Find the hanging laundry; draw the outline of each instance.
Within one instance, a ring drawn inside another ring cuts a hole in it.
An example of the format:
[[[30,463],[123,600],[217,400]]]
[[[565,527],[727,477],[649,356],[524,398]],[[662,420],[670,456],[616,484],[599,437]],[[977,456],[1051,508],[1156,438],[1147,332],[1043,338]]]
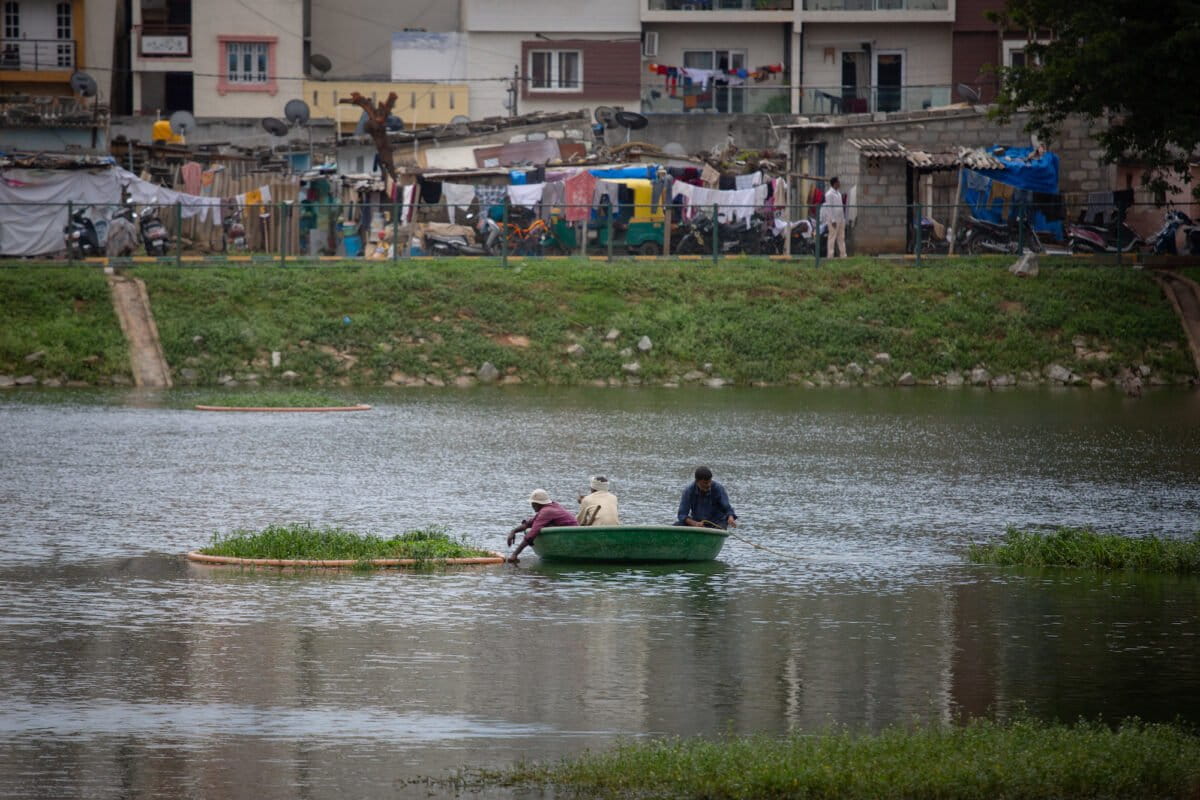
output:
[[[198,163],[194,161],[189,161],[180,166],[180,178],[182,179],[185,192],[192,195],[200,195],[201,193],[203,167]]]
[[[553,214],[562,212],[560,210],[565,202],[565,185],[563,181],[545,182],[541,198],[540,215],[541,219],[548,222]]]
[[[508,196],[512,204],[528,208],[532,208],[541,203],[545,183],[538,183],[537,184],[519,185],[511,185],[507,187]]]
[[[717,184],[717,188],[724,191],[736,190],[736,176],[731,173],[721,173]]]
[[[476,186],[469,184],[461,184],[442,182],[442,196],[448,208],[448,216],[451,223],[456,223],[456,210],[466,211],[474,200],[476,195]]]
[[[432,205],[440,202],[442,193],[442,182],[438,181],[427,180],[422,177],[418,177],[418,182],[421,201],[426,204]]]
[[[564,215],[568,221],[575,222],[586,220],[590,214],[590,208],[593,189],[597,181],[590,173],[583,171],[568,179],[564,183],[564,201],[566,208]]]
[[[735,181],[735,188],[740,190],[754,187],[762,183],[763,176],[761,170],[756,172],[736,176]]]
[[[702,90],[707,89],[709,84],[716,72],[715,70],[688,68],[685,67],[681,69],[684,76],[694,83],[699,85]]]
[[[700,174],[700,178],[704,186],[711,188],[718,186],[721,177],[719,172],[709,164],[705,164]]]
[[[507,196],[507,186],[476,185],[476,196],[479,202],[480,208],[482,213],[489,213],[491,209],[497,206],[501,206]]]

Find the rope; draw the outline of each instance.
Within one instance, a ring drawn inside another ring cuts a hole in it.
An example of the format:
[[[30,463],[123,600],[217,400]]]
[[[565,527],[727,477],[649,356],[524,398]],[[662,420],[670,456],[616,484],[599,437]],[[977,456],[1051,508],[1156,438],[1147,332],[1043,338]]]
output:
[[[769,548],[748,539],[737,534],[722,528],[708,520],[704,520],[704,526],[726,531],[727,535],[753,547],[783,558],[795,560],[807,560],[802,557]]]

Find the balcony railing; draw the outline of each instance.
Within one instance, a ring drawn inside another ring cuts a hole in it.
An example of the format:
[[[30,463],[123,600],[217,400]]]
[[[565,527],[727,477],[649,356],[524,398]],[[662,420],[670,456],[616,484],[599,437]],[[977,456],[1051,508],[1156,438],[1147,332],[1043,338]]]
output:
[[[0,39],[0,69],[30,72],[35,71],[73,71],[76,65],[76,44],[73,40],[57,39]]]
[[[808,11],[915,11],[948,10],[948,0],[803,0],[803,10]]]
[[[139,32],[139,54],[143,57],[191,57],[190,25],[147,24],[142,26]]]
[[[850,114],[854,113],[912,111],[948,105],[952,102],[951,86],[937,86],[863,87],[844,86],[832,87],[805,87],[801,96],[801,114]]]
[[[795,0],[649,0],[649,11],[767,11],[794,10]]]
[[[756,86],[748,85],[735,87],[710,84],[706,89],[694,84],[685,86],[681,81],[671,89],[668,84],[659,82],[643,84],[641,110],[646,113],[684,113],[688,112],[741,113],[765,113],[786,114],[790,112],[790,88],[785,85]]]

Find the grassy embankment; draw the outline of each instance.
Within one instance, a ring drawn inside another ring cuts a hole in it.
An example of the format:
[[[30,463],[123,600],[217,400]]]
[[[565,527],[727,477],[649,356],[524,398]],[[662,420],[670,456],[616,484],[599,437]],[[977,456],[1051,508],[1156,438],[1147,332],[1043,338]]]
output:
[[[1087,529],[1061,528],[1053,532],[1031,532],[1009,528],[1002,542],[995,544],[971,544],[967,556],[973,562],[1003,565],[1052,566],[1110,570],[1128,570],[1180,574],[1200,574],[1200,531],[1190,540],[1165,539],[1154,536],[1136,538],[1111,534],[1103,534]]]
[[[360,534],[335,527],[316,528],[306,524],[271,525],[260,531],[237,530],[229,534],[214,534],[210,544],[200,549],[203,554],[245,558],[312,560],[354,560],[366,564],[373,559],[416,559],[421,561],[492,556],[491,552],[480,550],[452,538],[442,530],[434,528],[409,532],[386,538],[370,534]]]
[[[697,739],[638,742],[550,765],[520,765],[506,772],[482,773],[484,784],[553,787],[564,796],[727,799],[744,798],[822,798],[826,800],[885,800],[889,798],[929,798],[975,800],[1034,798],[1194,798],[1200,790],[1200,737],[1182,727],[1128,722],[1115,731],[1092,722],[1066,726],[1024,720],[1006,724],[978,720],[960,727],[894,728],[872,735],[838,732],[781,738],[743,737],[714,742]]]
[[[1157,285],[1143,271],[1052,264],[1048,259],[1035,279],[1017,279],[1005,270],[1008,259],[966,259],[918,268],[909,263],[851,259],[821,266],[754,260],[721,262],[514,262],[507,270],[494,263],[428,261],[360,266],[184,268],[141,266],[128,270],[146,281],[166,356],[178,383],[204,385],[290,380],[296,386],[470,383],[481,364],[491,362],[509,382],[582,384],[622,382],[669,383],[705,372],[739,384],[841,382],[892,385],[904,372],[930,382],[983,365],[993,374],[1036,382],[1046,366],[1058,363],[1082,377],[1114,378],[1123,366],[1145,364],[1164,382],[1184,381],[1193,371],[1180,325]],[[0,304],[9,319],[18,311],[26,332],[0,339],[0,374],[99,380],[105,373],[83,362],[98,353],[109,376],[128,369],[115,359],[120,333],[97,274],[63,269],[37,270],[13,267],[0,273]],[[82,324],[73,305],[74,284],[87,285],[107,316]],[[48,351],[44,363],[26,365],[23,357],[36,350]],[[636,349],[642,335],[653,343],[647,354]],[[272,350],[281,352],[281,367],[270,367]],[[891,356],[887,362],[872,361],[878,352]]]

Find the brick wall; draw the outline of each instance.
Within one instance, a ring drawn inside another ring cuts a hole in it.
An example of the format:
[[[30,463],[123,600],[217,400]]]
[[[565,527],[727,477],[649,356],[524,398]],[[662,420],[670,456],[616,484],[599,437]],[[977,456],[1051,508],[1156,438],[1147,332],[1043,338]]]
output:
[[[582,104],[601,100],[611,102],[615,100],[628,102],[633,109],[640,108],[641,64],[641,46],[639,41],[608,41],[577,39],[555,41],[527,40],[521,42],[521,69],[524,78],[529,79],[529,52],[539,50],[579,50],[582,55],[582,88],[577,92],[531,90],[529,80],[523,81],[522,99],[578,100]]]

